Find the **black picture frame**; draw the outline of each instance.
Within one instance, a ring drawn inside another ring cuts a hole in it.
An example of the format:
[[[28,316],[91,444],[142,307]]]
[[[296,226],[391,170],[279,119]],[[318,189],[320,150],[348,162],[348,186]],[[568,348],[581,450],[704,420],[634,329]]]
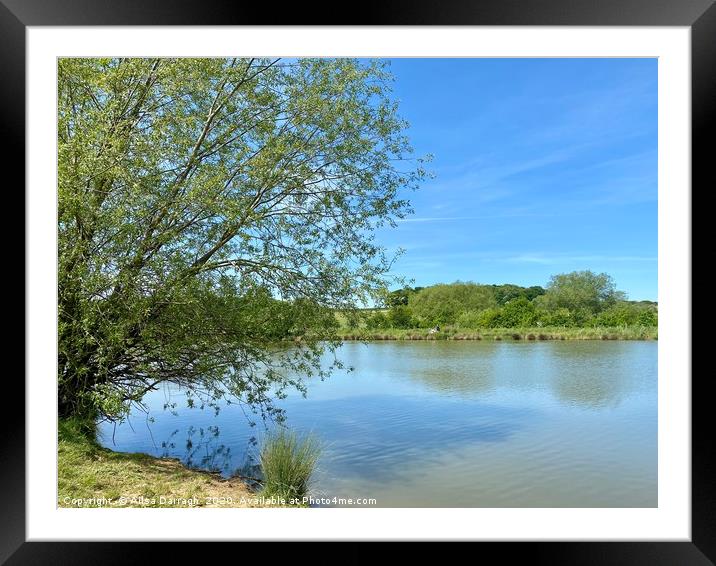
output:
[[[350,25],[442,25],[687,26],[691,28],[692,100],[692,186],[704,192],[715,185],[710,146],[716,105],[716,7],[713,0],[510,0],[436,2],[428,0],[370,1],[353,6]],[[25,34],[27,26],[128,25],[344,25],[335,6],[285,4],[273,11],[258,3],[235,3],[219,0],[0,0],[0,111],[2,130],[8,143],[4,155],[5,164],[20,164],[25,162]],[[596,564],[703,565],[716,563],[716,468],[712,438],[711,399],[708,393],[709,371],[692,378],[692,537],[690,542],[510,542],[481,543],[476,556],[484,560],[486,551],[499,553],[500,562],[527,561],[539,564]],[[1,492],[0,562],[10,564],[126,564],[170,560],[179,553],[183,559],[211,560],[218,547],[195,544],[138,543],[25,542],[25,431],[23,402],[20,417],[14,415],[4,428]],[[320,557],[356,561],[374,556],[369,544],[364,546],[320,552]],[[24,384],[18,379],[5,379],[6,394],[11,398],[25,398]],[[16,186],[24,182],[24,170],[16,166],[19,176]],[[443,549],[442,560],[450,557],[450,549]],[[690,379],[686,376],[669,376],[676,379]],[[222,549],[234,543],[221,543]]]

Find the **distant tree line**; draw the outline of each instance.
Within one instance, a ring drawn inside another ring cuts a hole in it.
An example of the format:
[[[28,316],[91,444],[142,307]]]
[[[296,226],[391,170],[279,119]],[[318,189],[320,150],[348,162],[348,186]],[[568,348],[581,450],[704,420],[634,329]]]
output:
[[[487,285],[460,281],[449,284],[439,284],[427,287],[407,287],[390,292],[385,299],[386,309],[375,311],[366,317],[365,324],[369,329],[392,328],[425,328],[443,325],[465,328],[568,327],[591,327],[658,326],[658,304],[648,301],[629,301],[624,293],[617,290],[613,278],[607,274],[588,271],[576,271],[552,276],[545,288],[538,286],[525,287],[513,284]]]

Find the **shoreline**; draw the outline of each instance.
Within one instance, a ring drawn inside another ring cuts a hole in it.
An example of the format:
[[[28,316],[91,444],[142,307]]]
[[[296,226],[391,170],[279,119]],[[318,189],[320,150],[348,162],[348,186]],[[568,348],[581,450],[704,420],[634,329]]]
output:
[[[236,508],[263,507],[258,493],[250,488],[241,477],[223,478],[218,472],[189,468],[178,459],[157,457],[142,453],[117,452],[101,446],[83,431],[79,423],[60,419],[59,423],[58,448],[58,493],[57,504],[59,508],[140,507],[158,507],[181,508],[204,507],[227,507]]]
[[[376,330],[358,329],[352,330],[342,329],[336,334],[341,341],[387,341],[414,340],[435,341],[444,340],[467,341],[562,341],[587,340],[610,341],[616,340],[623,341],[658,341],[658,328],[652,327],[596,328],[501,328],[474,330],[454,329],[450,328],[434,332],[427,329],[384,329]]]

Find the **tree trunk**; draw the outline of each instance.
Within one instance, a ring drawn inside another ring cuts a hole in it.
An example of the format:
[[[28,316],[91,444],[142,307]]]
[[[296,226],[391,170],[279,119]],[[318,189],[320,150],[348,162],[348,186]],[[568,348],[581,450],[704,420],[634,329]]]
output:
[[[82,396],[83,392],[80,386],[81,381],[76,377],[64,377],[58,386],[58,418],[81,417],[86,416],[87,410],[83,409]]]

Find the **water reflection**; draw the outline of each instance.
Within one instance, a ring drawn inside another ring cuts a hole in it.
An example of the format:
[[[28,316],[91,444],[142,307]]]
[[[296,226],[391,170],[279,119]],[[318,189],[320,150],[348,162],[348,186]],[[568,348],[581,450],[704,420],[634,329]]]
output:
[[[567,404],[595,409],[617,406],[624,398],[649,386],[649,376],[656,376],[656,358],[636,361],[622,354],[625,343],[603,344],[595,340],[576,343],[484,343],[479,346],[479,355],[475,355],[475,344],[460,342],[438,342],[430,345],[430,352],[412,358],[403,368],[404,376],[428,388],[450,396],[475,397],[501,389],[529,392],[543,391],[551,393],[555,399]],[[627,343],[626,347],[642,345],[642,343]],[[610,355],[605,356],[605,349],[611,350]]]
[[[189,466],[214,471],[219,471],[228,475],[231,471],[232,455],[231,448],[223,444],[219,440],[220,431],[218,426],[197,427],[190,426],[180,435],[179,429],[174,430],[167,439],[161,442],[161,457],[177,457]]]
[[[281,402],[292,428],[319,436],[324,446],[315,487],[319,495],[380,496],[382,506],[650,506],[656,504],[656,426],[657,344],[642,342],[554,342],[532,343],[445,342],[386,342],[371,344],[345,344],[339,356],[356,370],[348,374],[338,373],[326,381],[311,383],[307,400],[296,394]],[[179,458],[191,466],[220,471],[225,477],[236,473],[257,478],[258,447],[267,431],[260,426],[251,428],[239,406],[228,406],[218,413],[185,408],[182,390],[171,387],[145,397],[155,421],[150,427],[117,426],[112,444],[112,431],[100,426],[101,441],[112,449]],[[172,411],[162,410],[169,400],[176,405]]]
[[[617,406],[625,393],[623,380],[618,376],[601,375],[594,373],[586,381],[579,375],[564,373],[553,378],[553,390],[559,399],[571,404],[597,409]]]
[[[431,463],[439,463],[447,454],[481,444],[506,442],[515,434],[539,421],[539,416],[535,410],[526,408],[517,409],[482,403],[465,404],[448,400],[435,399],[428,401],[423,397],[400,398],[387,395],[315,402],[303,407],[297,405],[291,408],[289,420],[295,426],[319,432],[326,446],[325,460],[330,459],[330,472],[339,476],[371,477],[378,481],[391,481],[403,476],[407,465],[411,469]]]
[[[418,364],[414,367],[406,368],[409,376],[432,390],[460,397],[477,395],[483,392],[491,391],[496,386],[495,379],[494,365],[492,361],[492,356],[487,356],[478,362],[468,359],[462,359],[452,360],[447,357],[435,360],[428,367]]]

